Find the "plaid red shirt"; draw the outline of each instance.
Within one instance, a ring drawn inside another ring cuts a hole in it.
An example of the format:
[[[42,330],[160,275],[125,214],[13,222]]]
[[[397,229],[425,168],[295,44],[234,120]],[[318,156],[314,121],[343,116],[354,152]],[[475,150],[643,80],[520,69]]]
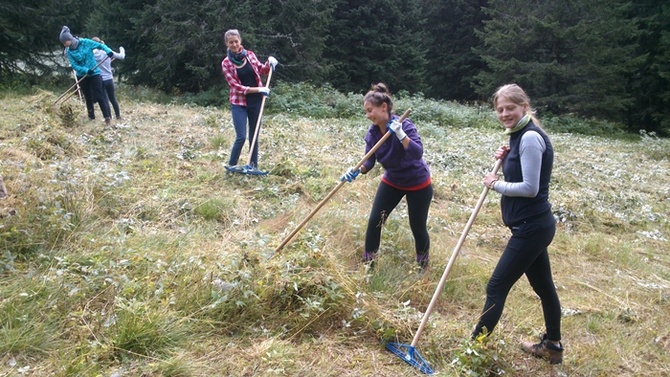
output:
[[[222,61],[221,65],[223,73],[230,88],[230,103],[234,105],[245,106],[247,105],[246,98],[246,93],[250,87],[246,86],[243,86],[237,74],[237,70],[234,64],[227,57]],[[251,65],[256,76],[257,86],[259,87],[263,86],[261,79],[261,75],[265,75],[269,74],[271,68],[269,63],[262,64],[257,58],[255,54],[251,51],[247,50],[247,62]]]

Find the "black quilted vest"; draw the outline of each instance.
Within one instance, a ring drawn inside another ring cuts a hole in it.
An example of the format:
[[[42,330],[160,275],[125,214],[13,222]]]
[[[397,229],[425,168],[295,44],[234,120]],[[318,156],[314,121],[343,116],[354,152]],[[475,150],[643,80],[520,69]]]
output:
[[[551,141],[545,132],[531,121],[526,127],[510,135],[509,145],[510,149],[504,161],[503,168],[504,178],[506,182],[523,182],[521,165],[519,152],[521,139],[526,132],[535,131],[544,139],[546,149],[542,156],[539,190],[537,195],[533,198],[523,197],[512,197],[503,195],[501,199],[501,206],[503,221],[507,226],[511,227],[533,219],[543,214],[551,209],[551,205],[548,200],[549,194],[549,185],[552,171],[554,155]]]

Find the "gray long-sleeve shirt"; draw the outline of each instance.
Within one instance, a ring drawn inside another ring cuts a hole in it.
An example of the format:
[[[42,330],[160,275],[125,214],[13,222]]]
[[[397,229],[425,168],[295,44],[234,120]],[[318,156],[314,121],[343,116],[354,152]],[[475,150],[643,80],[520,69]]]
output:
[[[103,60],[108,56],[105,52],[101,50],[94,50],[94,55],[97,62],[99,63],[103,61],[99,66],[101,77],[103,81],[113,80],[113,76],[111,64],[112,60],[111,58],[106,60]],[[119,60],[125,59],[125,49],[122,47],[120,47],[120,53],[113,52],[113,58]]]
[[[528,131],[522,137],[520,143],[520,159],[523,175],[523,182],[509,182],[499,181],[495,183],[495,191],[507,196],[526,197],[535,197],[538,193],[540,185],[540,176],[542,160],[542,155],[546,149],[546,145],[542,137],[536,131]]]

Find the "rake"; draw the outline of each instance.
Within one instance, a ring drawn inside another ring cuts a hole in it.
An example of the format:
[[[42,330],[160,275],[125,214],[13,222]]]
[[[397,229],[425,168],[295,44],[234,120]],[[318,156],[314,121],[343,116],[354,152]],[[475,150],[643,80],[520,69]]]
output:
[[[489,188],[485,186],[473,211],[453,251],[448,263],[423,317],[419,327],[410,345],[393,342],[387,342],[386,349],[393,353],[412,366],[418,369],[425,374],[433,374],[434,372],[430,365],[420,354],[416,349],[417,344],[432,311],[444,286],[444,285],[468,233],[487,195]],[[502,163],[502,160],[497,160],[492,171],[496,175]]]

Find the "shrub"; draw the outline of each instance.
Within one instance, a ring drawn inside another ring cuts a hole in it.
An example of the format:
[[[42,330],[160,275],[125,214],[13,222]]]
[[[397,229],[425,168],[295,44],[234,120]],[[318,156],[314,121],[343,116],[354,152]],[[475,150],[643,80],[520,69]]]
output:
[[[504,340],[496,339],[495,335],[486,336],[485,334],[481,334],[476,339],[463,341],[456,353],[451,365],[457,370],[459,375],[476,376],[494,376],[505,375],[508,368],[505,364],[502,355],[506,345]]]

